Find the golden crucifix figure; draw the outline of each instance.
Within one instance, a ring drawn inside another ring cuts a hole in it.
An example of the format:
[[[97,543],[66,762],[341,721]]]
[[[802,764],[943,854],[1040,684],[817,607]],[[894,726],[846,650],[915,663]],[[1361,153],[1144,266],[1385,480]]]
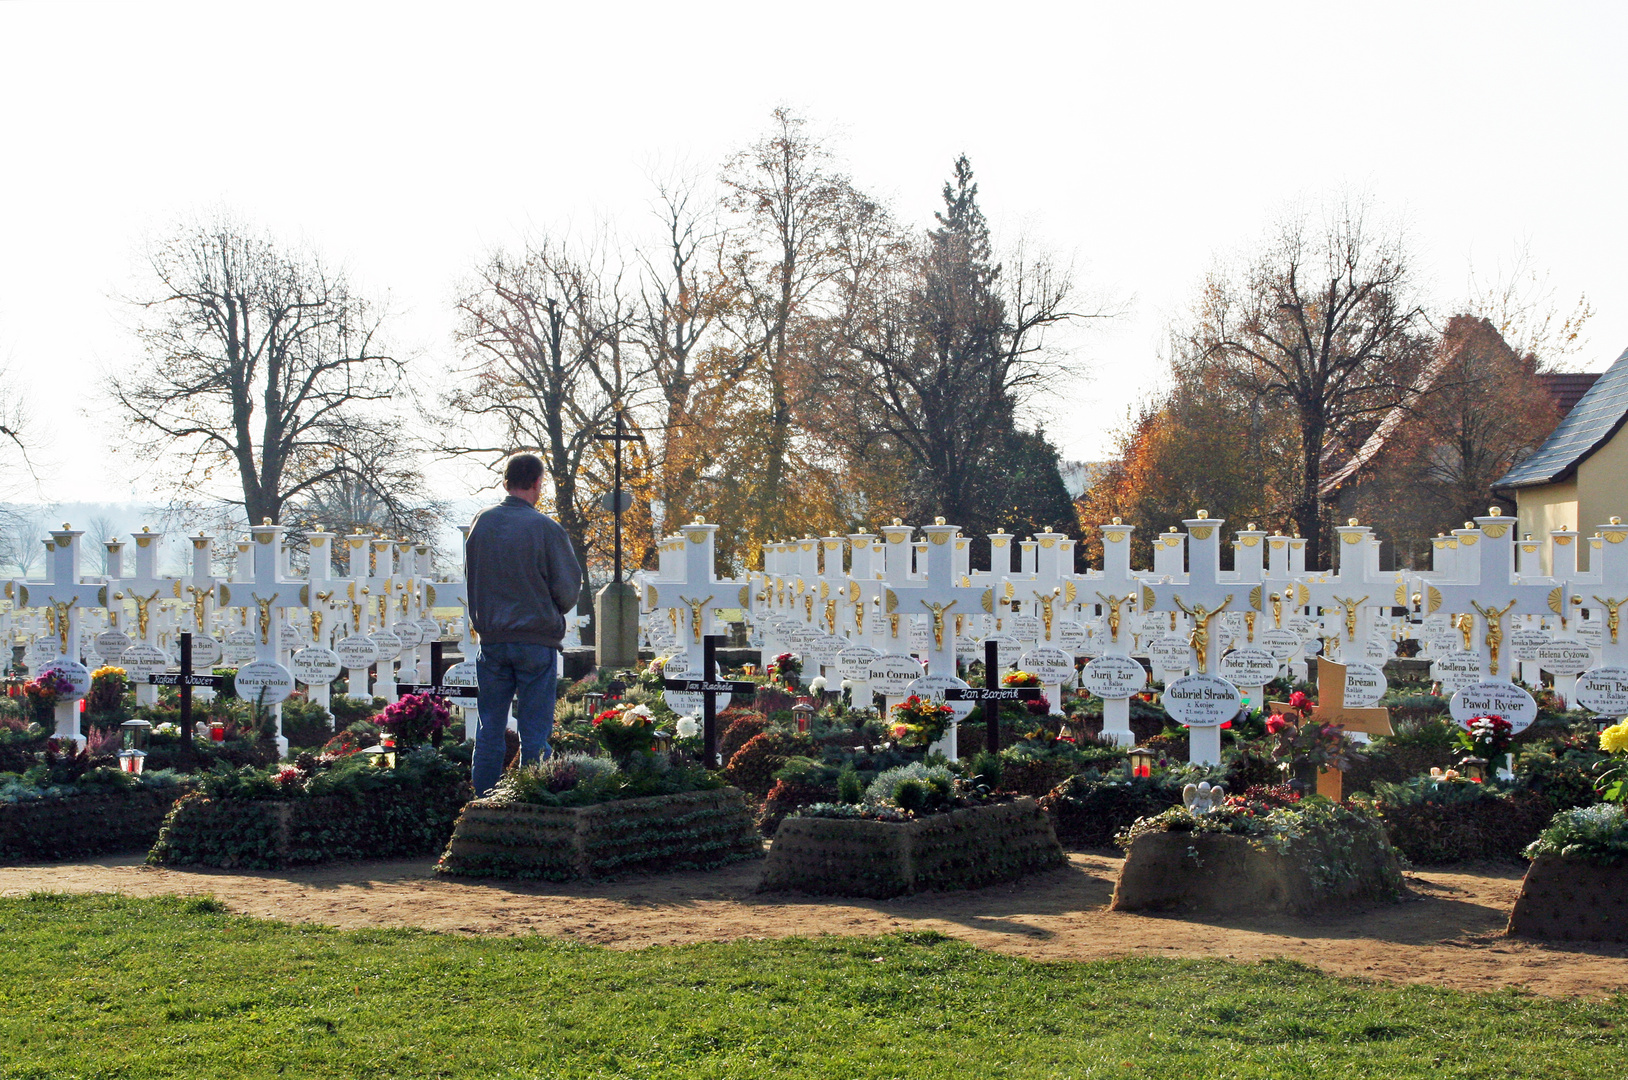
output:
[[[57,636],[57,622],[55,610],[51,607],[47,607],[45,613],[47,636]]]
[[[56,632],[60,640],[62,653],[66,654],[68,650],[68,638],[70,626],[69,614],[73,605],[71,602],[54,603],[50,606],[55,610],[55,620]]]
[[[1517,601],[1512,599],[1506,606],[1501,609],[1491,606],[1484,608],[1478,603],[1472,600],[1472,606],[1487,621],[1487,630],[1485,639],[1490,655],[1489,673],[1493,675],[1498,673],[1500,661],[1500,649],[1503,638],[1502,618],[1514,607]]]
[[[922,605],[932,614],[935,649],[943,649],[944,613],[956,605],[959,601],[952,601],[946,604],[938,604],[923,600]]]
[[[1114,642],[1118,643],[1122,617],[1121,606],[1134,599],[1134,593],[1117,596],[1097,592],[1097,597],[1102,601],[1106,611],[1111,638]]]
[[[1271,607],[1274,620],[1274,624],[1276,628],[1282,628],[1283,603],[1284,597],[1277,593],[1270,593],[1268,597]]]
[[[829,631],[832,635],[836,635],[836,611],[837,603],[835,598],[828,598],[826,602],[825,617]]]
[[[692,635],[695,643],[701,643],[702,637],[703,612],[705,605],[712,600],[714,596],[709,596],[704,599],[695,599],[685,598],[681,594],[678,598],[691,609],[691,623]]]
[[[1215,609],[1208,609],[1200,603],[1189,609],[1179,597],[1174,598],[1175,605],[1184,613],[1194,620],[1194,625],[1188,640],[1194,649],[1199,673],[1208,673],[1208,655],[1210,624],[1233,600],[1233,594],[1229,594]]]
[[[1474,646],[1473,639],[1474,619],[1473,615],[1467,614],[1453,616],[1453,626],[1460,631],[1463,639],[1463,647],[1465,652],[1471,651]]]
[[[1253,611],[1247,611],[1244,615],[1246,627],[1246,633],[1247,641],[1250,645],[1254,643],[1254,637],[1257,613]]]
[[[355,601],[350,602],[353,629],[353,633],[360,634],[362,627],[362,613],[364,606],[363,602]]]
[[[256,594],[251,593],[251,597],[255,601],[259,611],[259,624],[262,644],[269,644],[269,632],[272,620],[271,615],[272,606],[278,596],[275,592],[271,597],[263,599]]]
[[[1344,609],[1344,618],[1347,641],[1355,642],[1358,615],[1361,605],[1369,599],[1367,595],[1359,599],[1343,598],[1336,596],[1331,598]]]
[[[202,590],[189,585],[186,590],[192,597],[196,633],[206,633],[206,619],[205,610],[208,599],[213,595],[214,585]]]
[[[864,618],[865,610],[862,604],[856,604],[854,607],[855,627],[856,633],[862,635],[864,631]]]
[[[132,592],[131,599],[135,602],[137,609],[137,619],[138,633],[142,641],[147,641],[150,613],[150,604],[159,597],[159,591],[155,590],[150,596],[144,598]]]
[[[1032,590],[1040,607],[1046,641],[1051,641],[1054,618],[1054,609],[1057,593],[1045,594]]]
[[[1620,620],[1620,610],[1623,605],[1628,602],[1628,596],[1618,601],[1610,598],[1602,598],[1596,595],[1592,599],[1606,607],[1608,613],[1607,620],[1607,628],[1611,644],[1619,641]]]

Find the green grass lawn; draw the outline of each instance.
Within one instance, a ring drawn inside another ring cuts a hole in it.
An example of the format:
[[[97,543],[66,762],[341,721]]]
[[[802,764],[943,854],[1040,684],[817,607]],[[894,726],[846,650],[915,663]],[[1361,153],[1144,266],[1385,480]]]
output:
[[[1298,964],[1160,960],[1043,964],[1003,957],[934,935],[751,942],[615,951],[539,937],[474,939],[412,931],[341,931],[229,916],[212,900],[36,896],[0,901],[0,1076],[11,1078],[313,1076],[412,1077],[1074,1077],[1624,1077],[1628,1064],[1620,1022],[1626,1002],[1562,1002],[1511,993],[1477,994],[1339,980]]]

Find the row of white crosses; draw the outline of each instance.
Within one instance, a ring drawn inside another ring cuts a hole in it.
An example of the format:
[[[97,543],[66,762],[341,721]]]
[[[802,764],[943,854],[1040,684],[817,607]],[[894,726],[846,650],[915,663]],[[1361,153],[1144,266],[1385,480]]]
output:
[[[236,684],[241,696],[264,703],[279,717],[279,744],[284,750],[278,705],[298,682],[306,684],[314,701],[328,705],[331,681],[347,666],[354,697],[372,692],[393,701],[397,675],[420,682],[429,675],[430,643],[441,638],[441,625],[430,616],[438,601],[427,547],[358,533],[344,538],[320,531],[309,536],[313,555],[309,574],[301,580],[289,574],[282,528],[265,523],[239,542],[233,571],[225,581],[213,573],[213,537],[193,536],[191,574],[168,578],[155,572],[160,533],[146,527],[135,535],[135,571],[127,575],[122,542],[107,540],[107,575],[87,580],[80,573],[82,532],[66,527],[50,534],[46,581],[13,581],[6,590],[15,607],[11,620],[12,633],[51,630],[35,640],[34,667],[62,670],[75,689],[57,704],[56,729],[60,736],[79,739],[75,702],[89,690],[90,674],[81,658],[93,656],[125,668],[138,685],[138,703],[152,703],[157,691],[144,680],[178,662],[176,638],[182,630],[194,634],[194,667],[206,669],[223,658],[240,665]],[[329,546],[338,540],[347,546],[349,577],[333,577]],[[463,586],[441,583],[441,603],[460,603]],[[376,683],[367,686],[367,669],[376,665]],[[474,656],[466,628],[466,657]],[[87,643],[87,630],[100,631]]]
[[[1395,616],[1415,593],[1423,597],[1422,619],[1439,610],[1474,619],[1454,634],[1468,646],[1438,659],[1468,667],[1470,677],[1453,684],[1455,712],[1528,712],[1509,683],[1517,662],[1508,645],[1512,628],[1547,621],[1557,626],[1540,662],[1564,695],[1585,666],[1584,693],[1601,708],[1628,710],[1628,673],[1614,674],[1628,656],[1618,614],[1628,595],[1628,531],[1614,523],[1592,539],[1596,567],[1586,578],[1561,556],[1554,577],[1517,573],[1511,521],[1493,513],[1438,546],[1434,569],[1416,576],[1378,570],[1378,538],[1354,521],[1336,530],[1335,568],[1323,573],[1306,570],[1304,539],[1247,528],[1234,535],[1234,571],[1220,571],[1221,521],[1200,514],[1158,537],[1151,571],[1131,569],[1131,527],[1116,521],[1103,528],[1104,568],[1072,574],[1072,541],[1048,530],[1021,544],[1021,569],[1009,571],[1010,535],[990,535],[996,565],[988,572],[968,569],[968,540],[942,521],[916,531],[898,522],[873,532],[765,544],[763,570],[745,583],[719,580],[712,565],[712,526],[696,523],[663,543],[661,568],[644,581],[653,643],[691,665],[720,608],[743,608],[767,663],[780,651],[803,653],[803,681],[845,679],[863,701],[874,688],[892,705],[909,692],[936,693],[955,684],[955,657],[975,657],[975,644],[993,635],[1004,667],[1013,661],[1048,671],[1047,690],[1054,698],[1064,684],[1063,660],[1089,656],[1082,683],[1104,698],[1104,734],[1129,744],[1128,699],[1146,687],[1146,672],[1133,657],[1148,654],[1167,685],[1166,708],[1193,729],[1193,760],[1219,761],[1219,722],[1237,711],[1242,698],[1261,704],[1265,683],[1284,671],[1305,678],[1304,655],[1321,651],[1346,666],[1346,705],[1360,710],[1384,694],[1383,662],[1416,626]],[[1589,653],[1578,643],[1591,625],[1606,639]],[[1568,674],[1553,656],[1568,652],[1585,658]],[[1555,534],[1556,553],[1566,553],[1568,536]],[[1062,658],[1053,667],[1041,662],[1049,649]]]

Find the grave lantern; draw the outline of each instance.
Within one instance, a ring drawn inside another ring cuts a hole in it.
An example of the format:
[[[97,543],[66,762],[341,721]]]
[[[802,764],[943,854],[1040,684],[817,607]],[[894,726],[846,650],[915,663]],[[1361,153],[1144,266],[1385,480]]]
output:
[[[1462,776],[1474,782],[1483,782],[1486,778],[1488,761],[1478,756],[1471,755],[1461,759],[1458,764],[1458,770]]]
[[[124,746],[118,754],[119,766],[123,771],[133,774],[139,774],[143,771],[151,725],[147,720],[136,718],[124,722],[120,727]]]
[[[397,763],[397,754],[394,738],[390,736],[385,736],[380,743],[363,749],[360,753],[369,756],[371,765],[376,768],[387,769],[393,769]]]
[[[589,691],[583,696],[587,706],[590,720],[599,714],[600,706],[604,700],[606,695],[602,692],[596,691]]]
[[[804,696],[798,698],[791,710],[794,716],[799,733],[806,733],[809,729],[810,721],[816,710],[809,697]]]
[[[1138,745],[1127,752],[1127,759],[1133,777],[1150,777],[1152,767],[1157,763],[1157,755],[1147,747]]]

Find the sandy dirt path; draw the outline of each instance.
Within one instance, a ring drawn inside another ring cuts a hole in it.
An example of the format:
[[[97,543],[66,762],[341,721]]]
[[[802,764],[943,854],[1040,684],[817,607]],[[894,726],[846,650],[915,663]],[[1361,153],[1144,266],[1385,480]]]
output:
[[[1067,867],[1008,886],[880,901],[758,894],[759,864],[748,863],[719,871],[568,885],[437,879],[428,860],[336,864],[279,872],[156,869],[142,866],[137,856],[100,863],[0,867],[0,895],[15,896],[35,891],[114,891],[136,896],[212,894],[233,910],[247,915],[341,927],[412,926],[459,934],[556,934],[617,948],[790,935],[873,934],[906,929],[934,929],[994,951],[1040,960],[1077,960],[1148,954],[1241,959],[1290,958],[1341,975],[1478,990],[1516,986],[1543,995],[1595,995],[1628,989],[1628,947],[1544,944],[1507,938],[1502,932],[1521,880],[1516,867],[1480,866],[1408,874],[1411,896],[1404,902],[1303,920],[1138,915],[1106,911],[1120,859],[1107,852],[1072,852]]]

